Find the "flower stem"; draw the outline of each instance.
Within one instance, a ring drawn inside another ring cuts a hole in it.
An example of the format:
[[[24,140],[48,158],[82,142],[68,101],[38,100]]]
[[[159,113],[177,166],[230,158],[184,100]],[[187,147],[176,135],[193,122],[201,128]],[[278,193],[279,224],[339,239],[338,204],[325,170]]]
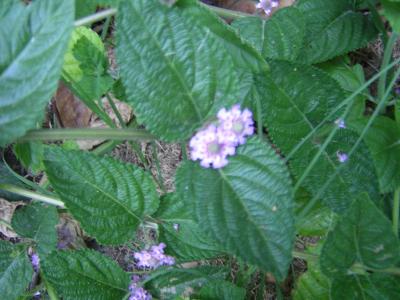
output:
[[[48,204],[56,206],[58,206],[61,208],[65,208],[64,203],[59,199],[53,196],[46,195],[40,194],[36,192],[25,189],[9,184],[0,184],[0,189],[6,191],[14,193],[18,195],[27,197]]]
[[[75,27],[92,24],[92,23],[100,21],[108,17],[115,15],[117,12],[117,10],[113,8],[109,8],[111,9],[104,10],[88,16],[80,19],[74,22]]]
[[[66,140],[70,139],[75,140],[80,140],[84,139],[91,140],[103,139],[114,140],[145,141],[150,141],[156,138],[145,130],[139,129],[125,128],[121,129],[117,128],[81,128],[77,129],[39,129],[30,131],[24,136],[17,141],[33,141],[40,140],[44,141],[57,140]]]
[[[206,7],[221,17],[226,18],[233,19],[237,19],[239,18],[252,16],[251,14],[243,13],[243,12],[226,9],[203,3],[198,3]]]
[[[399,222],[399,218],[400,200],[400,187],[399,187],[395,190],[394,195],[394,199],[392,215],[393,229],[393,230],[395,234],[397,238],[398,236]]]

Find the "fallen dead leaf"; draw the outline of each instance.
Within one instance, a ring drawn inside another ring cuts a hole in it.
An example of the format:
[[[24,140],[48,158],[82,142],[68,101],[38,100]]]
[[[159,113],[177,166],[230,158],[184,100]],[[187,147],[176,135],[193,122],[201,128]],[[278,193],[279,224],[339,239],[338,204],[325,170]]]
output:
[[[7,222],[9,225],[11,222],[11,220],[15,210],[18,206],[24,205],[24,202],[19,201],[15,202],[10,202],[2,198],[0,198],[0,218],[1,220]],[[18,236],[16,233],[7,226],[0,223],[0,232],[5,236],[8,238],[14,238]]]
[[[84,240],[84,234],[77,221],[73,219],[70,215],[64,213],[60,215],[60,219],[59,223],[56,228],[57,228],[58,238],[58,242],[57,249],[78,249],[86,247]]]

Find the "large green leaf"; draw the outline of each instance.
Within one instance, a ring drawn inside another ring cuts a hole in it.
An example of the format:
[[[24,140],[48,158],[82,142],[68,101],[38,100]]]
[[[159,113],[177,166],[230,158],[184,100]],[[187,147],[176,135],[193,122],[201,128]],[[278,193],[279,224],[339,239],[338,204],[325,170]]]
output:
[[[377,31],[370,17],[358,12],[353,11],[353,0],[347,0],[327,1],[323,0],[300,0],[296,2],[296,7],[303,12],[306,25],[306,37],[301,57],[299,57],[299,61],[314,63],[322,62],[364,46],[377,35]]]
[[[336,81],[325,73],[311,66],[299,65],[283,62],[270,62],[271,70],[274,75],[272,79],[267,76],[259,77],[256,86],[261,96],[264,124],[268,129],[269,134],[275,145],[281,149],[286,156],[313,131],[332,111],[335,107],[345,99],[344,93]],[[351,159],[343,165],[337,160],[337,152],[348,152],[358,138],[357,134],[347,129],[341,129],[321,156],[304,182],[306,189],[325,202],[327,206],[338,212],[345,210],[350,204],[350,199],[357,193],[367,191],[374,200],[378,197],[378,184],[374,168],[370,163],[371,158],[368,149],[362,143],[353,154]],[[331,125],[316,132],[291,156],[290,165],[296,177],[301,176],[327,137],[327,133],[331,128],[337,115],[329,119]],[[331,177],[340,165],[342,169],[333,178],[321,194],[320,190]],[[369,177],[369,181],[364,180]]]
[[[224,280],[228,272],[228,271],[225,267],[217,266],[199,266],[201,267],[187,269],[173,268],[163,269],[153,272],[150,278],[146,279],[146,288],[150,291],[152,295],[160,299],[168,300],[169,299],[175,299],[179,296],[189,296],[204,285],[212,282],[216,280]]]
[[[209,284],[208,284],[201,289],[199,293],[196,297],[201,300],[241,300],[245,299],[246,293],[245,289],[237,286],[230,282],[226,281],[215,281]]]
[[[210,12],[195,1],[189,0],[180,0],[172,8],[162,4],[157,0],[129,0],[121,3],[117,20],[117,57],[123,82],[125,86],[128,101],[134,108],[139,122],[144,124],[153,133],[163,139],[176,140],[187,138],[210,117],[214,116],[218,109],[241,101],[240,96],[241,92],[239,75],[235,69],[235,64],[244,64],[258,69],[267,68],[267,66],[255,49],[241,41],[234,31],[224,24]]]
[[[81,250],[77,251],[60,251],[54,252],[46,258],[42,267],[44,276],[57,291],[60,296],[65,300],[96,300],[94,299],[111,300],[122,299],[128,292],[128,288],[130,280],[129,274],[124,272],[113,260],[104,256],[98,252],[90,250]]]
[[[364,138],[364,140],[370,150],[378,175],[381,192],[385,193],[388,192],[393,191],[400,186],[400,126],[393,120],[379,115],[368,130]],[[349,125],[360,133],[362,132],[368,121],[367,117],[350,122]]]
[[[201,230],[217,241],[227,252],[237,255],[245,261],[256,265],[273,273],[279,280],[284,278],[291,260],[291,253],[294,235],[294,226],[292,190],[291,183],[287,169],[283,162],[269,145],[256,138],[250,138],[245,145],[238,147],[236,155],[230,158],[227,166],[219,170],[201,168],[198,163],[186,163],[177,172],[177,190],[188,205],[193,205],[193,212]]]
[[[376,273],[366,276],[353,275],[338,279],[333,280],[330,289],[330,299],[342,299],[365,300],[395,300],[400,298],[400,287],[398,277],[385,275],[383,274]]]
[[[240,18],[233,22],[232,26],[237,29],[239,34],[253,44],[261,53],[264,57],[272,59],[277,59],[293,61],[297,60],[298,57],[303,46],[305,35],[305,23],[302,12],[298,9],[294,7],[289,7],[277,11],[268,21],[258,17],[250,17]]]
[[[329,295],[330,282],[328,278],[322,273],[317,263],[307,262],[307,271],[301,275],[296,284],[296,286],[293,292],[293,300],[330,300]],[[335,299],[341,299],[339,298],[332,298]]]
[[[34,127],[44,117],[44,108],[56,89],[61,69],[64,53],[72,26],[74,7],[72,0],[46,0],[36,1],[25,7],[21,1],[4,0],[0,7],[0,54],[0,106],[0,146],[4,146],[20,136],[24,135],[26,131]]]
[[[221,254],[222,251],[215,241],[207,237],[200,229],[191,216],[191,207],[185,203],[175,194],[171,194],[161,199],[159,211],[156,216],[156,218],[162,221],[159,229],[160,233],[159,239],[167,244],[168,246],[166,250],[168,254],[172,255],[183,261],[192,261],[207,258],[214,257]]]
[[[0,241],[0,294],[2,299],[13,300],[18,298],[24,292],[32,278],[33,272],[32,266],[26,254],[26,248],[15,245],[5,241]]]
[[[321,259],[321,268],[324,273],[331,277],[340,277],[351,273],[351,268],[358,264],[373,269],[381,270],[395,265],[400,259],[400,244],[392,230],[391,223],[366,195],[356,199],[350,208],[337,223],[333,231],[330,232],[322,250]]]
[[[46,206],[39,203],[33,203],[16,210],[12,219],[12,226],[18,235],[34,240],[37,244],[37,247],[40,257],[43,258],[52,251],[55,250],[57,243],[57,237],[56,226],[58,223],[58,216],[57,209],[52,206]]]
[[[99,242],[107,244],[120,244],[133,238],[135,230],[145,216],[154,213],[158,206],[158,197],[154,182],[149,174],[130,164],[120,162],[108,157],[100,157],[80,151],[70,151],[55,147],[48,147],[45,151],[45,160],[46,172],[52,185],[74,217],[79,221],[86,232],[96,238]]]
[[[395,32],[400,33],[400,1],[382,0],[383,10],[383,15],[389,20],[390,24]]]

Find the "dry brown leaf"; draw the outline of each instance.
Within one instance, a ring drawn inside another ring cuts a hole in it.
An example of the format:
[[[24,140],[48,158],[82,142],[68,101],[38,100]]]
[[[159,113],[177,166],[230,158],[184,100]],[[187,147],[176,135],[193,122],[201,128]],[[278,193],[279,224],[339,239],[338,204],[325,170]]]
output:
[[[82,102],[60,81],[59,87],[54,98],[60,122],[63,127],[70,128],[80,128],[87,127],[89,123],[92,113],[88,107]]]
[[[24,205],[24,202],[19,202],[21,201],[15,202],[10,202],[2,198],[0,198],[0,219],[10,224],[13,215],[15,210],[18,206]],[[14,231],[7,227],[7,226],[0,223],[0,232],[5,236],[8,238],[14,238],[18,236]]]
[[[58,246],[57,244],[58,249],[78,249],[86,247],[84,240],[84,234],[77,221],[73,219],[70,215],[64,213],[60,215],[60,219],[59,223],[56,228],[58,233]]]

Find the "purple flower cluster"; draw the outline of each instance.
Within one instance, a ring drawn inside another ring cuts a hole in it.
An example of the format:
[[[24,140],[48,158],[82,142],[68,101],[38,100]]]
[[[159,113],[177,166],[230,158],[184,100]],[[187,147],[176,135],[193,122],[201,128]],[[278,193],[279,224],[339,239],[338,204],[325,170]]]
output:
[[[247,109],[240,111],[240,105],[234,105],[230,110],[222,109],[217,113],[218,121],[218,125],[212,124],[196,133],[191,139],[189,144],[192,160],[200,160],[200,166],[207,168],[212,167],[216,169],[224,167],[228,164],[227,157],[229,155],[234,155],[237,146],[246,143],[246,138],[244,137],[254,134],[254,123],[251,111]]]
[[[33,268],[36,273],[39,272],[40,262],[39,256],[35,253],[34,252],[31,256],[31,263]]]
[[[140,277],[136,275],[133,275],[131,281],[131,285],[130,283],[129,290],[130,294],[128,300],[150,300],[153,298],[152,297],[146,290],[139,286],[138,285],[139,280],[140,282]]]
[[[279,5],[279,0],[260,0],[258,4],[257,3],[256,8],[264,10],[265,14],[270,15],[273,9],[278,7]]]
[[[171,265],[175,264],[175,259],[172,257],[164,254],[164,248],[167,246],[163,243],[160,243],[157,247],[157,245],[152,246],[149,250],[143,250],[140,252],[134,253],[134,258],[137,260],[136,265],[141,268],[156,268],[160,266],[167,265]]]

